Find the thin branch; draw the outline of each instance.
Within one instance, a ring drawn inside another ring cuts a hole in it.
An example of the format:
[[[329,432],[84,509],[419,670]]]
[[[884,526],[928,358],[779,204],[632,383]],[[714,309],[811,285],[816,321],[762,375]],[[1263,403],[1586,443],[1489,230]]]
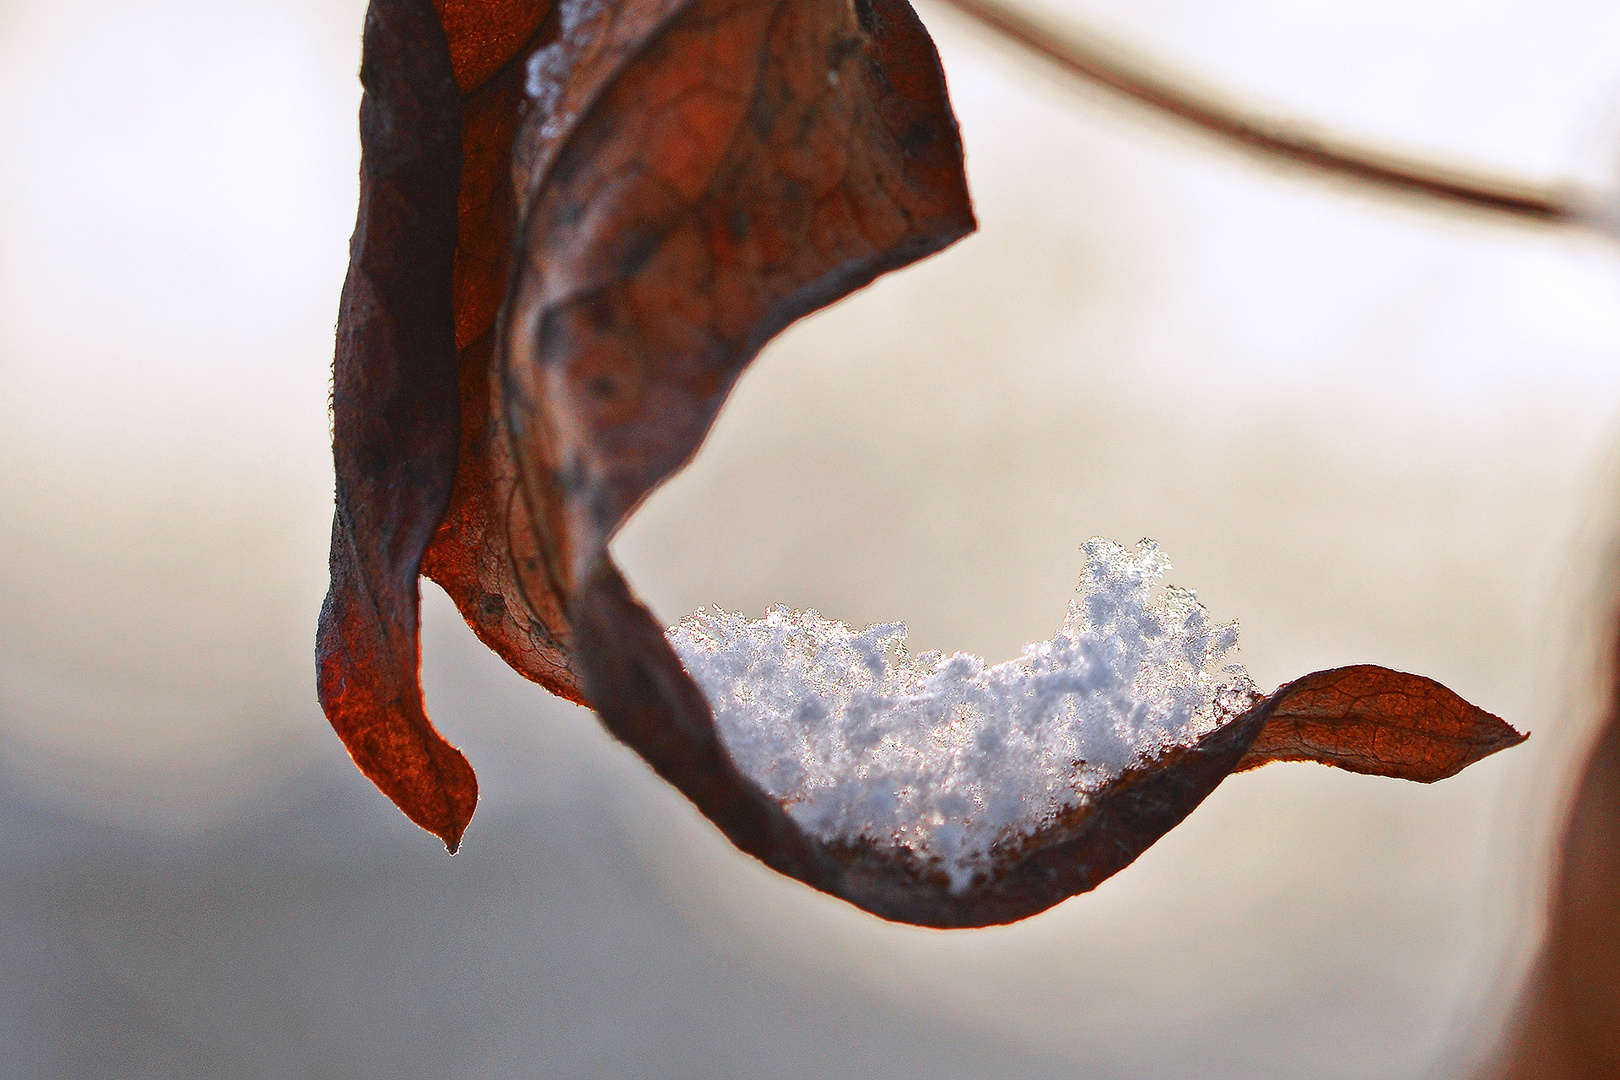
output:
[[[1227,96],[1181,80],[1150,74],[1153,66],[1093,34],[1057,30],[995,0],[942,0],[1008,39],[1083,80],[1122,95],[1270,160],[1282,159],[1322,174],[1347,178],[1383,190],[1463,206],[1527,222],[1589,229],[1613,238],[1617,199],[1570,184],[1547,185],[1401,156],[1341,138],[1315,133],[1312,124],[1268,115],[1230,100]]]

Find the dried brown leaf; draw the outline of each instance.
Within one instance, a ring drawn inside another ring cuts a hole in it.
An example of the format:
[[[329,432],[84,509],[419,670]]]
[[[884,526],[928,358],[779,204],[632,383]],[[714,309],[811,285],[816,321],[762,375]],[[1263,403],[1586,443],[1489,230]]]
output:
[[[1446,778],[1484,757],[1519,743],[1527,737],[1496,716],[1475,707],[1433,679],[1370,665],[1357,665],[1313,673],[1280,687],[1268,700],[1269,721],[1236,768],[1239,772],[1277,761],[1313,761],[1360,773],[1428,782]]]
[[[334,400],[338,500],[329,594],[318,641],[322,704],[359,765],[409,816],[456,847],[477,799],[471,768],[426,719],[418,679],[418,571],[441,583],[480,637],[521,672],[562,696],[594,704],[606,726],[694,802],[740,848],[780,871],[887,918],[939,927],[979,926],[1024,918],[1106,880],[1186,816],[1229,772],[1277,760],[1312,760],[1377,774],[1434,781],[1524,737],[1431,680],[1367,666],[1319,672],[1289,684],[1189,745],[1166,748],[995,855],[990,871],[958,884],[898,843],[818,844],[734,765],[717,736],[709,704],[608,556],[609,539],[644,497],[693,455],[736,379],[767,340],[793,320],[959,238],[974,227],[958,136],[934,46],[905,0],[564,0],[560,7],[509,0],[373,0],[367,21],[361,205],[340,321]]]
[[[317,640],[318,689],[326,714],[358,765],[411,819],[455,849],[477,803],[477,782],[465,758],[438,734],[426,716],[419,681],[417,570],[449,501],[455,474],[459,412],[451,282],[460,169],[460,100],[439,20],[427,0],[387,0],[368,9],[364,39],[360,208],[340,310],[333,394],[334,450],[337,483],[330,588],[321,616]]]

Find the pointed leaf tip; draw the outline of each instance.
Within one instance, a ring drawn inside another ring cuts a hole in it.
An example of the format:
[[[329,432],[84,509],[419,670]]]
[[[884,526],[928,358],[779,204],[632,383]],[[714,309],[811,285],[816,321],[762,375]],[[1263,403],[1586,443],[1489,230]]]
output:
[[[1316,672],[1282,686],[1257,708],[1268,711],[1266,725],[1234,771],[1244,771],[1275,761],[1313,761],[1364,774],[1396,777],[1425,783],[1443,779],[1496,752],[1521,743],[1528,737],[1494,715],[1473,705],[1433,679],[1371,665],[1359,665]]]
[[[339,316],[332,395],[336,503],[331,552],[331,585],[317,631],[318,692],[327,717],[360,769],[412,819],[455,850],[477,804],[477,782],[465,757],[438,734],[424,711],[420,683],[418,569],[452,498],[460,430],[452,287],[461,155],[461,102],[444,33],[430,0],[373,0],[366,15],[362,68],[360,204]]]
[[[318,696],[330,722],[359,769],[417,825],[439,837],[453,854],[477,806],[477,778],[465,756],[436,730],[426,714],[416,673],[418,657],[414,603],[405,611],[388,609],[405,601],[386,589],[378,589],[353,567],[353,546],[339,538],[335,545],[332,589],[323,610],[317,637]],[[415,601],[415,589],[408,590],[408,600]]]

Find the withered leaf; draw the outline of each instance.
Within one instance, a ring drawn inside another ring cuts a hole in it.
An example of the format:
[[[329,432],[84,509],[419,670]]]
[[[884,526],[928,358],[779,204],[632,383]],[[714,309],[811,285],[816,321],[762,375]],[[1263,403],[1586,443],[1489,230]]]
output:
[[[564,650],[567,632],[556,600],[522,595],[510,562],[524,556],[528,517],[512,514],[512,470],[505,440],[491,422],[486,387],[494,320],[503,292],[514,220],[510,151],[522,108],[524,60],[556,27],[548,2],[451,0],[439,9],[424,0],[380,0],[368,9],[363,68],[361,207],[340,321],[333,399],[338,508],[334,526],[332,586],[318,632],[320,694],[329,718],[363,771],[413,819],[455,849],[476,805],[476,780],[465,759],[434,730],[423,709],[418,673],[418,570],[441,583],[482,639],[518,669],[566,698],[583,699]]]
[[[326,714],[361,769],[418,824],[441,837],[453,852],[477,802],[476,779],[466,759],[440,736],[426,716],[419,683],[418,574],[421,558],[449,502],[455,474],[459,409],[456,352],[450,294],[461,159],[460,100],[439,18],[424,0],[373,4],[367,14],[363,47],[362,158],[360,205],[340,311],[332,403],[337,487],[331,558],[331,586],[322,611],[317,639],[318,689]]]
[[[641,477],[642,493],[695,448],[734,377],[775,329],[890,269],[936,249],[972,228],[955,129],[930,41],[904,4],[889,16],[892,32],[842,91],[836,81],[864,47],[860,20],[878,25],[870,8],[821,4],[782,20],[785,5],[568,4],[559,13],[525,3],[444,2],[441,26],[421,0],[374,0],[367,25],[405,29],[367,37],[366,70],[430,63],[450,71],[463,97],[459,117],[441,84],[439,108],[363,128],[369,184],[375,161],[460,139],[463,148],[451,275],[458,391],[449,393],[443,345],[445,198],[394,198],[387,210],[432,226],[441,243],[429,251],[423,238],[394,274],[423,333],[391,340],[366,335],[362,315],[344,302],[334,400],[339,488],[333,583],[320,634],[323,704],[359,763],[411,816],[455,846],[476,801],[470,772],[423,714],[418,683],[416,570],[441,582],[481,638],[521,671],[562,695],[584,701],[557,573],[558,537],[517,493],[509,410],[490,410],[482,388],[494,353],[492,323],[504,289],[519,194],[530,209],[542,191],[547,214],[585,207],[638,214],[636,199],[657,209],[659,175],[617,200],[594,199],[549,181],[579,128],[616,132],[648,89],[687,97],[681,119],[708,132],[708,143],[642,118],[638,137],[617,140],[621,150],[667,166],[681,150],[689,167],[722,169],[727,184],[693,206],[735,249],[712,251],[721,323],[692,329],[732,339],[700,358],[710,369],[679,391],[694,394],[686,448]],[[375,210],[364,198],[350,278],[364,274]],[[383,380],[393,388],[390,406],[369,409],[350,389]],[[384,86],[368,86],[368,116],[395,108]],[[754,139],[713,141],[748,116]],[[396,474],[407,460],[434,473],[405,483]],[[835,196],[845,156],[853,163],[844,203]],[[370,606],[376,626],[355,627],[353,611]],[[527,107],[529,122],[514,154],[511,134]],[[749,222],[769,249],[736,236]],[[644,299],[640,307],[671,322],[674,313]],[[694,358],[672,353],[658,363],[690,366]],[[384,549],[388,559],[368,558],[367,544]],[[448,507],[443,486],[446,472],[454,476]],[[807,67],[797,49],[818,52]],[[781,114],[776,141],[764,137]],[[823,205],[806,215],[809,194]],[[505,379],[492,386],[504,401]]]
[[[660,624],[632,598],[607,554],[607,541],[632,508],[694,452],[739,373],[769,337],[800,316],[964,235],[974,225],[962,170],[961,147],[933,45],[904,0],[855,5],[824,0],[694,0],[670,15],[632,56],[614,45],[589,51],[548,94],[558,114],[533,113],[518,139],[524,230],[496,354],[495,390],[521,475],[523,496],[548,558],[518,574],[529,594],[564,595],[587,693],[608,727],[687,795],[745,851],[817,887],[843,894],[839,871],[756,786],[738,773],[719,743],[707,703],[664,638]]]
[[[1239,772],[1277,761],[1314,761],[1355,772],[1425,782],[1441,780],[1496,752],[1519,743],[1526,738],[1500,718],[1474,706],[1434,680],[1371,665],[1357,665],[1313,673],[1280,687],[1269,699],[1270,715],[1263,730],[1236,767]]]
[[[318,640],[322,705],[362,769],[413,819],[455,848],[477,801],[472,770],[426,719],[418,680],[417,573],[438,580],[482,639],[517,669],[554,692],[596,708],[606,726],[678,788],[739,847],[780,871],[886,918],[946,928],[1020,920],[1105,880],[1179,822],[1232,771],[1276,760],[1315,760],[1368,772],[1435,780],[1523,737],[1429,680],[1365,666],[1307,675],[1194,741],[1132,767],[1069,811],[1000,851],[990,871],[956,884],[897,844],[815,842],[727,756],[705,698],[608,556],[608,540],[643,498],[693,455],[738,376],[767,340],[793,320],[961,237],[974,227],[956,126],[933,44],[905,0],[565,0],[558,8],[515,0],[372,0],[365,38],[362,197],[340,321],[334,400],[338,500],[329,593]]]

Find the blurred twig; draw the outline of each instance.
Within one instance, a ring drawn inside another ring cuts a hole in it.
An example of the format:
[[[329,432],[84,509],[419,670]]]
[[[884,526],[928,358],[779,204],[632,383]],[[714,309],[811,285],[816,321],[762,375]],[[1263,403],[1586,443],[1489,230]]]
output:
[[[1547,185],[1395,154],[1323,132],[1308,122],[1270,115],[1186,79],[1153,73],[1157,66],[1086,30],[1058,29],[997,0],[941,0],[1006,38],[1086,82],[1111,90],[1269,160],[1284,160],[1325,176],[1347,178],[1386,192],[1418,196],[1449,205],[1459,205],[1530,223],[1583,228],[1615,238],[1618,197],[1568,184]]]

